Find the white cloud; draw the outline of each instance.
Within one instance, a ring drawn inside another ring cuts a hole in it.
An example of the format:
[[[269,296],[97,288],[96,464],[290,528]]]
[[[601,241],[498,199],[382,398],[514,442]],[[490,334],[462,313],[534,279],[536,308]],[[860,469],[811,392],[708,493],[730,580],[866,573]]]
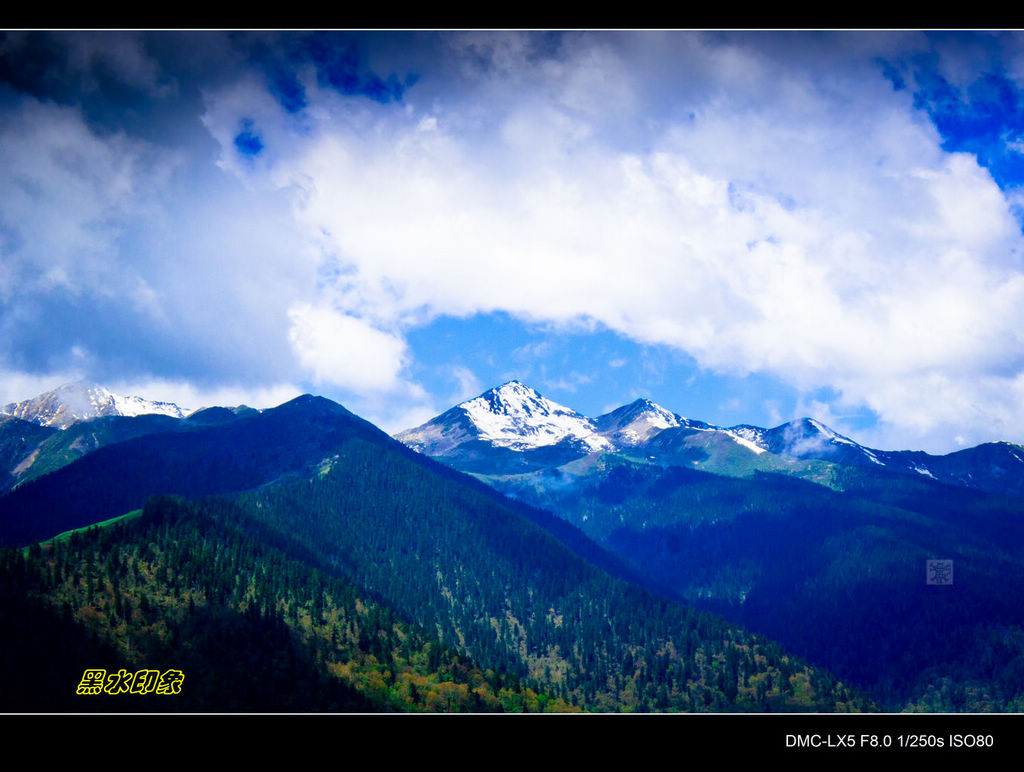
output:
[[[302,380],[288,342],[288,307],[299,299],[316,300],[317,264],[290,214],[288,193],[274,187],[249,190],[234,178],[206,166],[210,149],[166,148],[93,126],[81,109],[12,96],[0,118],[0,363],[12,369],[66,371],[65,353],[76,346],[93,356],[85,372],[139,376],[149,372],[178,372],[182,378],[226,378],[265,385]]]
[[[769,417],[769,428],[777,426],[783,423],[783,419],[778,402],[775,400],[765,400],[762,405],[762,408]]]
[[[1024,138],[1018,135],[1012,139],[1008,137],[1004,138],[1005,146],[1007,150],[1017,154],[1024,154]]]
[[[857,441],[874,447],[897,449],[924,449],[933,452],[946,452],[981,442],[1002,439],[1019,442],[1024,421],[1024,374],[959,376],[933,371],[913,376],[848,384],[845,392],[863,396],[863,403],[880,414],[883,419],[876,428],[853,434]]]
[[[382,406],[378,409],[360,407],[359,414],[365,417],[388,434],[393,435],[410,428],[419,426],[427,422],[438,414],[438,410],[433,403],[411,403],[393,402],[386,406]]]
[[[661,61],[656,84],[644,82],[642,37],[616,48],[605,38],[574,37],[557,57],[536,55],[519,35],[460,38],[478,103],[461,100],[455,87],[430,118],[308,89],[311,107],[298,126],[265,99],[247,101],[236,91],[209,95],[208,123],[239,176],[295,192],[295,216],[326,261],[340,268],[321,290],[322,306],[293,305],[291,339],[302,363],[320,380],[359,390],[395,388],[408,356],[400,332],[435,317],[501,310],[533,322],[591,320],[641,342],[685,349],[703,367],[726,373],[767,372],[807,391],[827,385],[841,392],[842,405],[870,407],[890,427],[940,446],[958,435],[979,441],[997,430],[1012,439],[1024,435],[1018,388],[1024,366],[1019,331],[1024,325],[1024,243],[1006,197],[971,155],[944,153],[939,136],[906,92],[894,92],[862,39],[806,62],[784,51],[693,36],[677,38],[676,69]],[[270,161],[244,166],[232,155],[231,132],[242,114],[263,116]]]
[[[0,190],[0,227],[3,231],[4,284],[0,286],[0,299],[8,299],[15,293],[61,291],[72,295],[103,287],[115,292],[122,280],[135,281],[131,264],[115,259],[118,241],[128,220],[146,210],[145,200],[166,181],[176,162],[174,154],[158,153],[145,144],[120,134],[101,136],[90,129],[79,110],[26,98],[0,112]]]
[[[484,391],[481,383],[475,374],[467,367],[460,365],[455,365],[450,368],[452,377],[457,381],[458,385],[457,389],[453,392],[448,402],[452,404],[457,404],[477,396]]]
[[[296,385],[284,383],[266,387],[255,387],[242,384],[224,384],[213,387],[206,387],[179,380],[153,379],[140,379],[102,384],[115,393],[125,396],[140,396],[153,401],[173,402],[183,409],[189,411],[212,406],[234,406],[245,405],[259,409],[275,407],[302,394],[303,390]]]
[[[12,403],[20,402],[51,390],[65,383],[70,383],[81,379],[81,373],[71,369],[61,372],[42,375],[5,369],[0,371],[0,407]]]
[[[406,363],[407,347],[403,339],[378,329],[361,319],[337,311],[332,308],[301,303],[292,306],[288,313],[291,323],[289,337],[300,363],[312,373],[314,381],[347,389],[360,393],[379,391],[393,391],[401,386],[400,374]]]

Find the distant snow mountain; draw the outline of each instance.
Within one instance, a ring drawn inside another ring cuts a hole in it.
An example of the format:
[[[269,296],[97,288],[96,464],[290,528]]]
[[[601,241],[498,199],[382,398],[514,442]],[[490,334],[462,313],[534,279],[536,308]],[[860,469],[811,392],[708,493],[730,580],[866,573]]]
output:
[[[648,399],[640,399],[593,419],[548,399],[519,381],[514,380],[454,407],[423,425],[397,434],[395,438],[421,453],[434,456],[450,456],[469,446],[479,451],[481,444],[525,453],[558,446],[567,451],[575,450],[575,457],[594,452],[616,452],[640,446],[665,429],[672,428],[711,430],[715,428],[701,421],[694,421],[667,410]]]
[[[834,455],[838,449],[854,449],[870,458],[872,453],[813,419],[802,419],[771,429],[743,425],[727,428],[683,417],[643,397],[593,419],[545,398],[528,386],[514,380],[454,407],[423,425],[397,434],[396,438],[419,452],[436,456],[452,455],[457,449],[469,443],[526,452],[559,444],[576,446],[580,455],[592,452],[615,452],[646,447],[660,433],[672,429],[674,437],[692,435],[696,432],[709,432],[756,455],[769,452],[795,458],[818,458]]]
[[[8,403],[0,412],[44,426],[65,429],[75,423],[105,416],[122,416],[131,417],[155,413],[182,419],[189,413],[173,403],[152,401],[136,396],[124,396],[115,394],[104,387],[87,381],[81,381],[67,384],[19,403]]]
[[[769,430],[760,430],[748,426],[761,434],[754,440],[768,452],[790,458],[823,460],[846,465],[880,469],[890,472],[924,477],[949,484],[1015,495],[1024,495],[1024,446],[1004,441],[987,443],[944,455],[934,455],[921,451],[888,451],[869,448],[841,435],[814,419],[802,418]]]
[[[397,434],[395,438],[419,452],[437,457],[465,471],[488,475],[505,475],[560,466],[593,453],[622,453],[657,463],[682,465],[730,474],[747,474],[757,470],[798,472],[804,467],[792,467],[793,462],[826,462],[928,478],[944,483],[1024,496],[1024,447],[1008,442],[991,443],[938,457],[919,451],[881,451],[864,446],[811,418],[797,419],[770,429],[744,424],[724,428],[677,414],[642,398],[593,419],[545,398],[519,381],[512,381],[456,406],[423,425]]]
[[[564,443],[579,444],[584,452],[612,450],[611,444],[597,433],[595,423],[590,419],[566,407],[545,398],[532,389],[514,380],[454,407],[423,425],[398,434],[396,438],[419,452],[429,455],[444,455],[467,442],[482,441],[494,447],[520,451],[528,451]]]
[[[683,417],[667,410],[648,399],[637,400],[598,417],[594,422],[598,432],[612,445],[618,448],[633,447],[640,445],[662,430],[677,427],[689,427],[694,423]]]
[[[748,426],[736,427],[732,431],[742,428],[754,444],[769,452],[791,458],[828,460],[840,463],[859,465],[866,463],[885,466],[874,450],[865,447],[838,433],[815,419],[801,418],[768,430]]]

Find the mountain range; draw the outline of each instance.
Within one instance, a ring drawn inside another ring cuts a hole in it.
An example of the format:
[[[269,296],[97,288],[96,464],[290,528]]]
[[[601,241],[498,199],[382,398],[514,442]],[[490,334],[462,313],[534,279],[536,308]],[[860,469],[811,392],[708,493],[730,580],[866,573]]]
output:
[[[556,513],[684,603],[710,611],[778,641],[800,655],[865,688],[888,710],[1004,709],[1021,705],[1024,669],[1024,611],[1017,602],[1024,590],[1024,448],[1003,441],[940,456],[912,451],[884,451],[863,446],[809,417],[768,429],[749,425],[722,427],[685,417],[642,399],[592,419],[579,414],[514,381],[449,410],[421,426],[398,434],[397,439],[525,503]],[[928,583],[930,560],[956,566],[956,585],[943,587]],[[496,425],[518,427],[529,442],[493,430]],[[558,416],[563,434],[552,431],[550,416]]]
[[[811,418],[800,418],[769,429],[745,424],[723,427],[684,417],[643,398],[592,419],[546,398],[524,384],[514,380],[457,405],[419,427],[398,433],[395,438],[417,451],[433,457],[457,460],[459,466],[472,466],[471,460],[490,450],[494,458],[517,458],[516,465],[547,465],[550,459],[570,461],[595,452],[645,454],[648,459],[675,462],[690,452],[690,465],[721,473],[727,457],[734,457],[736,468],[776,470],[773,456],[790,460],[816,460],[855,466],[875,466],[894,472],[924,476],[944,483],[1018,495],[1024,494],[1024,446],[1008,442],[992,442],[940,456],[912,450],[890,451],[866,447]],[[93,419],[159,416],[210,423],[221,411],[252,411],[247,407],[189,410],[172,403],[116,394],[101,385],[80,380],[0,409],[0,426],[19,427],[30,453],[16,458],[21,463],[38,447],[31,440],[52,437],[54,433],[27,429],[11,418],[62,431],[73,429],[74,439],[62,445],[93,449],[105,443],[97,429],[105,425]],[[0,453],[18,456],[18,450],[6,443]],[[718,449],[702,459],[694,449]],[[805,467],[788,465],[799,473]],[[503,454],[503,450],[516,451],[517,455]]]
[[[643,398],[592,419],[546,398],[518,381],[512,381],[456,406],[420,426],[398,433],[395,438],[417,451],[446,461],[463,470],[487,473],[544,468],[556,463],[567,463],[595,452],[616,453],[663,463],[679,464],[723,474],[750,474],[756,471],[785,471],[799,476],[820,477],[820,468],[793,463],[801,460],[871,468],[929,478],[944,483],[1001,493],[1024,495],[1024,446],[1006,442],[989,443],[945,455],[933,455],[920,451],[884,451],[863,446],[812,418],[797,419],[769,429],[745,424],[725,428],[684,417]]]
[[[334,402],[307,395],[267,411],[216,410],[205,420],[162,416],[102,417],[82,423],[167,419],[176,423],[93,449],[46,474],[21,483],[1,497],[0,612],[14,631],[2,648],[5,709],[74,710],[602,710],[872,710],[870,699],[764,638],[672,600],[665,589],[555,515],[508,498],[474,479],[413,452]],[[186,699],[71,694],[83,668],[135,671],[179,662],[193,688]],[[62,665],[42,682],[23,678],[53,659]]]
[[[180,710],[239,706],[209,685],[237,664],[223,659],[224,641],[257,634],[290,652],[286,667],[269,652],[249,669],[276,683],[301,676],[313,696],[280,701],[246,698],[256,709],[483,710],[817,710],[1004,711],[1024,708],[1024,505],[1020,445],[993,443],[944,456],[867,448],[808,417],[769,429],[747,425],[721,427],[680,415],[642,399],[590,419],[513,380],[392,438],[336,403],[307,395],[269,410],[214,407],[178,417],[166,414],[82,416],[62,429],[46,425],[56,414],[83,415],[55,404],[0,421],[0,544],[11,546],[0,557],[0,612],[38,620],[37,630],[58,631],[7,648],[9,678],[58,638],[103,644],[108,660],[137,666],[189,652],[191,666],[211,674],[199,702],[180,702]],[[933,582],[929,566],[938,559],[954,567],[955,583]],[[57,701],[39,709],[93,709],[101,702]],[[202,630],[221,630],[223,639],[204,639]],[[28,685],[8,700],[30,700]]]

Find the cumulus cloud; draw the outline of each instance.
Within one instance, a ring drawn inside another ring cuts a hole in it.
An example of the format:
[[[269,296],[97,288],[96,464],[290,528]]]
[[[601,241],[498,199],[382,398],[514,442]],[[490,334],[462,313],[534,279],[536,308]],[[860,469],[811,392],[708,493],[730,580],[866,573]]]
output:
[[[4,369],[0,371],[0,407],[12,403],[16,403],[53,389],[65,383],[70,383],[82,379],[82,374],[75,370],[40,375]]]
[[[235,93],[211,97],[208,122],[221,124],[222,157],[244,176],[296,190],[295,216],[337,275],[329,293],[341,311],[399,331],[440,316],[503,310],[530,321],[591,321],[635,340],[685,349],[702,366],[722,373],[768,372],[805,391],[831,385],[848,405],[868,406],[886,423],[935,446],[965,432],[979,438],[997,426],[1011,437],[1024,435],[1024,410],[1013,396],[1024,366],[1020,333],[1024,300],[1021,235],[1006,196],[972,155],[943,152],[940,136],[906,91],[895,91],[863,45],[808,62],[757,46],[694,36],[678,37],[677,72],[644,85],[644,55],[630,43],[577,36],[549,55],[540,55],[519,36],[461,39],[475,95],[487,94],[492,113],[481,119],[478,104],[454,96],[414,110],[363,105],[308,87],[311,108],[300,122],[258,99],[241,109]],[[323,379],[385,387],[396,379],[403,355],[400,338],[361,324],[351,316],[330,315],[324,324],[349,326],[352,338],[379,341],[361,380],[353,378],[312,326],[291,334],[300,356]],[[266,111],[277,156],[271,169],[241,168],[225,136],[239,115]],[[612,129],[629,120],[635,139],[611,142]]]
[[[325,307],[297,304],[288,311],[291,322],[290,339],[302,365],[311,371],[316,382],[331,384],[358,392],[381,391],[393,391],[400,383],[400,374],[407,361],[407,345],[401,338],[375,328],[363,320]]]
[[[0,279],[0,362],[13,372],[59,374],[71,368],[98,381],[170,375],[197,383],[243,381],[269,388],[278,382],[301,380],[288,339],[288,307],[300,297],[314,297],[317,267],[298,238],[285,195],[275,189],[250,191],[214,168],[206,171],[188,146],[165,147],[92,124],[79,106],[61,105],[23,95],[8,96],[0,117]]]
[[[86,123],[80,110],[26,98],[0,112],[0,185],[5,193],[0,204],[0,227],[4,235],[5,282],[0,287],[0,296],[9,299],[14,291],[23,292],[62,290],[81,291],[114,283],[128,267],[110,259],[127,220],[144,208],[138,203],[168,176],[174,161],[152,153],[145,145],[122,134],[100,137]]]
[[[823,420],[869,409],[879,416],[876,445],[948,450],[955,440],[1024,439],[1024,245],[1015,212],[1024,211],[1020,190],[1002,190],[972,153],[951,153],[912,93],[924,56],[960,94],[969,94],[978,72],[1004,61],[1007,78],[1020,76],[1019,36],[967,37],[932,42],[920,35],[567,34],[471,33],[412,37],[412,45],[381,45],[370,63],[355,36],[333,60],[330,38],[290,46],[287,36],[193,37],[200,59],[185,78],[182,54],[159,61],[144,35],[61,37],[63,70],[94,96],[89,112],[62,93],[60,101],[0,91],[0,303],[0,363],[27,385],[32,373],[110,372],[127,383],[179,384],[181,393],[232,382],[274,399],[306,382],[347,391],[367,416],[388,424],[435,408],[421,385],[406,333],[435,319],[501,311],[528,323],[580,330],[608,329],[636,342],[686,352],[702,368],[722,374],[766,373],[807,394],[828,386],[836,397],[819,407]],[[198,93],[202,112],[177,115],[183,140],[175,148],[109,126],[99,127],[106,69],[131,90],[167,100]],[[0,44],[2,66],[34,38],[20,36]],[[451,370],[458,393],[480,387],[472,371]],[[216,59],[231,65],[200,77],[199,69]]]
[[[141,396],[154,401],[173,402],[187,412],[210,406],[234,406],[245,405],[259,409],[275,407],[302,394],[303,390],[295,384],[281,383],[266,387],[226,383],[210,388],[203,387],[183,380],[142,379],[127,381],[112,381],[105,386],[115,393],[127,396]]]

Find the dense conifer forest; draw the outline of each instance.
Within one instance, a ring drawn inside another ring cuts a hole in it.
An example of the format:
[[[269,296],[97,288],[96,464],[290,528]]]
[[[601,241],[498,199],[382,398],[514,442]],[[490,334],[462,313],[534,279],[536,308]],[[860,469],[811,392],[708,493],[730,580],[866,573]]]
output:
[[[14,682],[68,651],[95,652],[68,665],[81,671],[97,659],[108,672],[155,662],[218,676],[190,677],[188,698],[144,704],[179,710],[483,710],[688,711],[1017,710],[1024,702],[1024,638],[1018,609],[1022,524],[1011,515],[1012,498],[856,470],[833,469],[829,487],[772,473],[741,479],[614,458],[569,498],[557,495],[559,481],[516,489],[517,502],[483,483],[414,453],[334,403],[306,396],[265,413],[219,414],[169,433],[142,435],[101,447],[0,497],[0,524],[5,542],[3,612],[17,631],[3,657]],[[11,690],[9,706],[84,704],[61,685],[82,675],[54,674],[52,688]],[[922,567],[928,556],[955,559],[957,591],[924,585]],[[145,513],[27,549],[21,546],[138,508]]]
[[[778,646],[612,578],[576,556],[547,533],[494,504],[466,510],[465,493],[449,482],[434,484],[406,459],[382,459],[378,448],[357,442],[316,480],[280,486],[233,500],[152,499],[141,515],[32,548],[4,550],[2,572],[4,606],[21,614],[27,636],[5,652],[9,671],[45,671],[54,658],[75,674],[70,684],[24,682],[6,695],[7,709],[111,709],[108,694],[98,700],[70,694],[85,668],[175,667],[187,674],[188,696],[120,695],[115,709],[178,710],[434,710],[456,711],[677,710],[863,710],[872,704],[826,675],[785,654]],[[393,492],[378,499],[367,497],[367,477]],[[69,633],[87,643],[85,656],[63,647]],[[38,638],[60,628],[64,637],[40,648]]]
[[[140,517],[102,528],[94,528],[27,550],[4,550],[0,572],[1,607],[13,637],[4,651],[4,672],[11,675],[3,695],[3,710],[200,711],[572,711],[580,708],[523,687],[513,675],[478,668],[472,660],[358,592],[351,584],[321,572],[245,534],[245,518],[227,501],[188,504],[179,499],[153,499]],[[86,668],[134,672],[143,667],[181,670],[186,676],[179,694],[74,694]]]
[[[559,513],[685,603],[705,609],[761,633],[871,694],[885,710],[1018,711],[1024,704],[1023,612],[1018,601],[1024,591],[1024,507],[1020,498],[957,487],[879,470],[831,465],[828,487],[785,475],[757,473],[748,478],[732,478],[680,467],[652,465],[609,455],[597,470],[568,483],[556,470],[531,475],[484,478],[519,499]],[[956,572],[952,586],[930,586],[925,582],[928,559],[951,559]]]

